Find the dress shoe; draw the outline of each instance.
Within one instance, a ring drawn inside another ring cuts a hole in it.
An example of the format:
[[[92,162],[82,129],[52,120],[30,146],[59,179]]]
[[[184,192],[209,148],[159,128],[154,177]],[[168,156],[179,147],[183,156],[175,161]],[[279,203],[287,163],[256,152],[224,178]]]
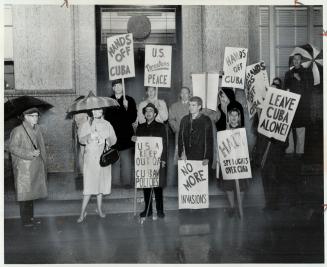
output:
[[[31,222],[34,224],[39,225],[41,224],[41,220],[37,218],[31,218]]]
[[[77,220],[77,223],[82,223],[86,217],[87,216],[87,212],[84,212],[84,214],[80,216]]]
[[[157,215],[159,218],[164,218],[165,216],[164,212],[163,211],[159,211],[158,210]]]
[[[96,212],[99,216],[101,218],[105,218],[106,216],[106,214],[101,211],[100,213],[98,209],[97,208]]]
[[[34,226],[35,225],[31,222],[27,222],[23,223],[23,226],[26,228],[30,228]]]
[[[144,210],[144,211],[140,213],[140,217],[142,218],[146,217],[146,214],[147,210]],[[148,215],[148,217],[152,216],[152,210],[149,210],[148,213],[147,217]]]

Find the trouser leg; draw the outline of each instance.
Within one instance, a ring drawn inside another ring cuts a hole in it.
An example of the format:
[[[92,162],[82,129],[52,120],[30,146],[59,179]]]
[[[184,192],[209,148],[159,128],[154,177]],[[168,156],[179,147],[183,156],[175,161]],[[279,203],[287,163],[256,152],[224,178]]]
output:
[[[120,155],[121,167],[120,165],[121,171],[121,177],[122,185],[125,186],[133,186],[134,184],[134,170],[133,157],[133,153],[132,148],[128,148],[130,149],[127,149],[120,151]]]
[[[154,188],[155,197],[156,201],[156,208],[158,212],[163,212],[163,191],[161,187],[156,187],[158,188]]]
[[[31,201],[20,201],[19,203],[20,209],[20,213],[21,219],[23,223],[23,224],[30,223],[32,218],[33,218],[34,213],[33,210],[33,200],[29,200]]]

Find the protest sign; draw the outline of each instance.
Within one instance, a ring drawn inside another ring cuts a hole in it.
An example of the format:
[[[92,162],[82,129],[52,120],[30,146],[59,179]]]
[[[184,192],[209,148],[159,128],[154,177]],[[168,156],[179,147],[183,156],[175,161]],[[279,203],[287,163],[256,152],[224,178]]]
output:
[[[202,99],[203,103],[203,108],[205,107],[212,110],[216,110],[217,108],[218,85],[219,81],[219,74],[211,73],[205,74],[207,73],[203,73],[199,74],[192,74],[192,80],[193,96],[198,96]],[[205,80],[207,76],[207,86]]]
[[[195,161],[189,160],[185,161],[180,159],[178,162],[178,177],[179,199],[179,209],[194,209],[209,208],[208,182],[208,165],[203,166],[202,161]]]
[[[224,62],[224,64],[223,68],[224,74],[222,80],[222,87],[232,87],[242,89],[244,89],[245,81],[245,73],[247,57],[248,49],[244,48],[225,47]]]
[[[144,86],[163,87],[171,87],[171,64],[172,50],[172,46],[162,45],[145,45],[145,59],[144,82]]]
[[[262,104],[265,98],[269,86],[269,82],[268,75],[266,69],[265,63],[262,61],[254,64],[246,67],[246,81],[245,92],[246,96],[249,115],[250,119],[253,117],[257,110],[257,107],[262,108]]]
[[[230,180],[248,178],[252,178],[250,162],[247,139],[245,128],[239,128],[235,129],[222,131],[217,132],[217,140],[219,160],[224,180]]]
[[[130,32],[130,34],[117,35],[107,38],[108,67],[109,73],[109,80],[114,80],[118,79],[123,78],[135,77],[134,55],[133,44],[133,36]]]
[[[288,135],[289,130],[299,102],[301,95],[282,90],[271,87],[269,87],[263,105],[258,127],[258,132],[270,138],[274,138],[280,141],[285,141]]]
[[[163,148],[162,141],[162,137],[137,137],[135,148],[135,180],[136,188],[150,188],[159,186],[159,180],[160,160]]]

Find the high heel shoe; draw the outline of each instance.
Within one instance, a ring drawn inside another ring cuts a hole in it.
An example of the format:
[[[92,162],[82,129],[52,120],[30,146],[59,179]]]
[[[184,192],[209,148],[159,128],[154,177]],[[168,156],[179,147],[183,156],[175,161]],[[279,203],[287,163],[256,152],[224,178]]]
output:
[[[87,212],[85,211],[82,217],[81,215],[77,220],[77,223],[82,223],[86,217],[87,216]]]
[[[100,213],[98,209],[94,210],[96,211],[96,214],[98,214],[100,218],[105,218],[106,216],[106,214],[102,212]]]

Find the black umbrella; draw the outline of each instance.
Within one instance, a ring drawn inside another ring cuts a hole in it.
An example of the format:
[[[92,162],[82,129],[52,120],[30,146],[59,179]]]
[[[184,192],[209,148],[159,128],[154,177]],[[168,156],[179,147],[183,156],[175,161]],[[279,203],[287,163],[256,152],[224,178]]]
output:
[[[36,107],[42,111],[44,111],[53,107],[53,105],[52,105],[47,102],[40,99],[29,96],[23,96],[16,98],[12,99],[8,99],[8,100],[4,105],[4,119],[7,120],[11,118],[14,118],[19,116],[26,110],[33,107]]]

